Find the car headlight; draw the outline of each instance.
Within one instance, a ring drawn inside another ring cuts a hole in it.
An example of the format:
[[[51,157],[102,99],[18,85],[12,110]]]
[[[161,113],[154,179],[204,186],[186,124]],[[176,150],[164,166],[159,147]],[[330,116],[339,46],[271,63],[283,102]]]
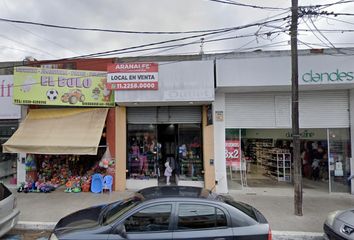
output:
[[[326,222],[327,225],[332,226],[333,226],[334,220],[337,215],[340,211],[333,211],[335,212],[330,212],[327,217]]]
[[[50,236],[49,240],[59,240],[55,234],[56,233],[52,233]]]

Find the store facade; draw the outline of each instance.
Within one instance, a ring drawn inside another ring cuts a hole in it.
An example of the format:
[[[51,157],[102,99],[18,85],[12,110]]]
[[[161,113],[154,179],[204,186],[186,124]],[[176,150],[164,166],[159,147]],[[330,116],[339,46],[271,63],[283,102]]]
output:
[[[116,88],[115,92],[116,112],[116,131],[117,177],[116,182],[117,190],[134,189],[168,184],[165,174],[166,162],[170,165],[172,172],[170,178],[170,184],[209,187],[214,183],[212,126],[207,124],[207,108],[214,100],[214,66],[213,61],[181,61],[183,62],[123,63],[118,63],[112,66],[116,69],[120,68],[125,70],[110,73],[108,69],[108,83],[112,82]],[[142,76],[147,76],[153,81],[136,81]],[[147,65],[152,66],[149,71],[138,69]]]
[[[0,78],[0,146],[5,142],[11,137],[18,127],[21,117],[21,107],[17,106],[12,103],[13,87],[13,75],[1,75]],[[4,153],[1,147],[0,156],[0,178],[10,178],[10,183],[16,184],[18,172],[21,176],[21,172],[17,168],[21,166],[20,161],[20,156],[17,154]]]
[[[2,144],[3,152],[21,154],[21,166],[26,175],[18,181],[23,182],[34,191],[50,189],[65,185],[70,192],[75,187],[76,191],[81,191],[95,173],[115,176],[114,151],[109,155],[109,159],[105,157],[109,151],[109,145],[114,146],[114,138],[108,136],[108,131],[114,134],[114,98],[112,92],[105,89],[106,71],[92,71],[60,69],[47,68],[19,67],[14,69],[14,78],[15,84],[14,93],[11,101],[18,105],[27,107],[27,113],[19,127],[9,139]],[[47,186],[42,188],[36,186]]]
[[[216,60],[216,72],[217,86],[215,100],[213,107],[215,115],[214,130],[216,169],[216,178],[219,182],[217,192],[227,192],[234,189],[240,189],[244,186],[252,187],[267,186],[292,186],[293,173],[291,119],[291,73],[290,52],[268,52],[270,53],[252,54],[238,58]],[[351,64],[354,58],[350,56],[336,56],[328,54],[313,54],[309,52],[300,52],[299,59],[299,82],[300,88],[299,95],[300,133],[304,187],[316,188],[331,192],[353,192],[350,183],[347,179],[352,173],[353,164],[351,156],[352,148],[352,118],[353,84],[354,76]],[[239,153],[236,157],[235,152]]]

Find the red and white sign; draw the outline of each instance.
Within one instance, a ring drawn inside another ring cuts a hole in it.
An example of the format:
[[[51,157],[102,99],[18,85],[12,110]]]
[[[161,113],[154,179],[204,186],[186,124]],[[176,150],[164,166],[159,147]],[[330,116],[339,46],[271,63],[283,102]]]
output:
[[[146,63],[136,62],[134,63],[121,63],[111,64],[107,66],[107,88],[111,90],[158,90],[158,63]]]
[[[227,166],[231,166],[234,168],[239,168],[240,166],[240,156],[241,152],[240,145],[240,141],[238,140],[226,140],[225,145],[225,152],[226,164]]]

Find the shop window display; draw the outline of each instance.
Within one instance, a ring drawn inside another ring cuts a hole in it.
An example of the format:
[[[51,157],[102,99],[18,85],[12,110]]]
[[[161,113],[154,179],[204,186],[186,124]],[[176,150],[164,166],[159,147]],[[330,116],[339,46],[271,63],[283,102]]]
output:
[[[156,140],[156,126],[152,125],[128,125],[128,160],[127,164],[128,170],[128,178],[139,179],[143,179],[156,178],[159,174],[157,158],[158,158],[159,147]]]
[[[178,147],[178,151],[179,173],[179,179],[182,180],[203,181],[203,176],[202,172],[203,170],[202,151],[200,139],[201,139],[201,129],[199,124],[180,124],[178,132],[178,140],[179,144]]]
[[[158,178],[162,180],[166,178],[164,175],[166,161],[172,169],[171,176],[171,183],[177,183],[178,180],[202,181],[203,177],[202,170],[203,170],[201,137],[201,128],[200,124],[162,124],[158,125],[148,124],[128,124],[128,151],[127,166],[128,170],[127,179],[145,179]]]
[[[115,166],[114,161],[111,157],[107,157],[107,152],[106,148],[99,148],[98,155],[56,155],[28,154],[25,161],[26,171],[26,182],[20,183],[18,190],[20,192],[49,192],[63,186],[65,192],[74,192],[89,191],[90,189],[91,179],[94,174],[100,174],[103,176],[108,175],[115,176]]]
[[[350,173],[350,160],[351,153],[349,129],[300,129],[300,146],[302,169],[303,188],[314,188],[325,191],[338,192],[349,192],[348,177]],[[291,183],[293,179],[293,169],[292,138],[291,129],[226,129],[225,134],[225,142],[238,139],[241,143],[241,148],[242,156],[251,163],[247,167],[247,181],[249,187],[254,187],[274,185],[282,186],[281,181]],[[231,188],[238,188],[237,179],[228,178],[228,183]]]

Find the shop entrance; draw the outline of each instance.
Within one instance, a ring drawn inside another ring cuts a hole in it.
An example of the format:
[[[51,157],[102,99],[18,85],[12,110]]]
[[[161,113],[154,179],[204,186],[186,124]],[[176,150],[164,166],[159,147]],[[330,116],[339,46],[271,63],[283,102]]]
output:
[[[293,176],[292,137],[290,129],[226,129],[226,160],[228,183],[230,189],[239,189],[245,186],[252,187],[292,187],[293,181]],[[303,187],[324,191],[335,192],[349,192],[349,185],[347,179],[350,175],[350,164],[349,160],[351,156],[350,147],[349,129],[345,128],[341,129],[300,129],[302,175]]]
[[[168,163],[172,170],[170,180],[170,184],[176,184],[176,180],[177,168],[178,163],[176,161],[178,160],[176,152],[176,149],[178,145],[178,124],[158,124],[157,127],[157,140],[161,147],[158,149],[160,150],[159,154],[158,163],[160,174],[158,180],[158,184],[161,185],[167,184],[165,174],[166,164]]]

